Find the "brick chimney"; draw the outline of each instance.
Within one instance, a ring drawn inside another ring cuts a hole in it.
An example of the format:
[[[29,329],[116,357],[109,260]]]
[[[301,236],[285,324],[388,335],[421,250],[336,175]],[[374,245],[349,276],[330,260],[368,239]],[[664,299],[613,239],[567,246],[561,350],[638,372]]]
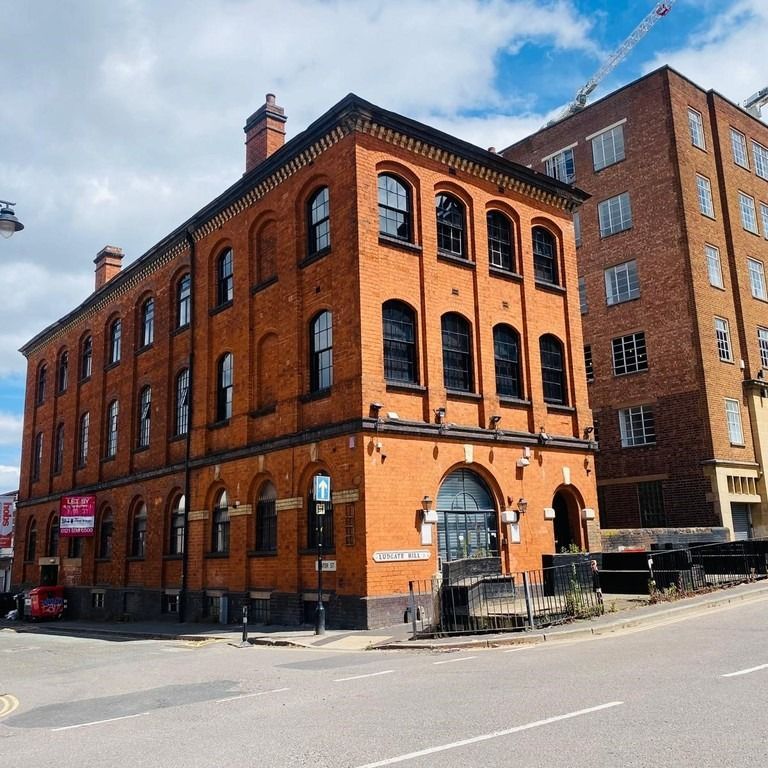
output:
[[[275,104],[275,94],[267,94],[265,104],[249,117],[244,128],[246,136],[246,165],[245,174],[256,167],[274,152],[281,148],[284,144],[286,119],[284,109]]]
[[[114,277],[121,271],[121,265],[123,257],[123,250],[119,247],[107,245],[99,252],[94,260],[96,265],[95,272],[95,290],[99,289]]]

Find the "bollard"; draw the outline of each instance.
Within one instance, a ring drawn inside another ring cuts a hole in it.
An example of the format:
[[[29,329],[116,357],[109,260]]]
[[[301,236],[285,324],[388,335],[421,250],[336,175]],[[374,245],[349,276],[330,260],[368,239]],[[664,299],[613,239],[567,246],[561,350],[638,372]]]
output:
[[[242,643],[247,643],[248,639],[248,632],[247,628],[248,616],[248,609],[247,605],[243,605],[242,612]]]

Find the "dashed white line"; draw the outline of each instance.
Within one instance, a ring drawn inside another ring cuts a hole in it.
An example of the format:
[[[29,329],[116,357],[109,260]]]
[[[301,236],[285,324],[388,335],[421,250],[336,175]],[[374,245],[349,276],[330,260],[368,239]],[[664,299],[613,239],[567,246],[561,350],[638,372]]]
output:
[[[359,766],[356,768],[380,768],[398,763],[464,746],[505,736],[542,726],[572,718],[578,717],[621,705],[621,700],[607,703],[561,715],[551,717],[511,728],[425,749]]]
[[[150,714],[149,711],[135,714],[100,720],[83,723],[67,726],[52,728],[51,730],[55,732],[69,730],[96,725],[108,723],[145,716]]]
[[[219,703],[248,698],[261,696],[273,693],[283,692],[289,690],[289,688],[285,687],[282,688],[237,695],[216,700],[216,703]]]
[[[342,682],[361,679],[385,675],[390,674],[394,672],[394,670],[386,670],[367,674],[359,675],[336,679],[332,682]]]
[[[763,664],[758,666],[729,673],[721,675],[721,677],[733,677],[743,675],[762,670],[768,668],[768,664]]]
[[[452,663],[460,662],[470,660],[477,658],[476,656],[466,656],[462,657],[440,661],[433,662],[434,665],[438,665]]]

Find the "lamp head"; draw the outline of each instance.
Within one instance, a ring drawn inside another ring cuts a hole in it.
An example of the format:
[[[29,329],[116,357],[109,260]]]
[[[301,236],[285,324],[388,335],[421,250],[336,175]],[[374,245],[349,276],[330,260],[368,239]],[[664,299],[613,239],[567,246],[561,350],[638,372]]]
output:
[[[0,200],[0,236],[7,238],[11,237],[15,232],[23,230],[24,226],[16,217],[12,208],[15,203]]]
[[[437,423],[442,424],[446,414],[446,407],[439,407],[434,409],[434,413],[436,418]]]
[[[423,511],[427,513],[431,509],[433,502],[432,498],[428,495],[425,495],[421,501],[421,506]]]
[[[498,428],[498,425],[502,418],[501,415],[492,415],[489,419],[490,424],[491,428],[495,429]]]
[[[520,498],[517,503],[517,510],[520,514],[524,514],[526,512],[528,505],[528,501],[524,498]]]

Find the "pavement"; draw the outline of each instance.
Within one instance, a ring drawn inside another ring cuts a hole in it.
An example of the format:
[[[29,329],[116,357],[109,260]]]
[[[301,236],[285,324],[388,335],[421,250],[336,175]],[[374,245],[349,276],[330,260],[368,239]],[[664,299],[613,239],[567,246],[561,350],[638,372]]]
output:
[[[673,601],[649,604],[647,596],[605,595],[606,613],[598,617],[576,620],[568,624],[527,631],[411,639],[412,627],[410,622],[372,630],[329,630],[318,636],[311,627],[247,626],[247,640],[243,642],[243,625],[229,624],[175,623],[168,621],[106,622],[67,620],[35,623],[27,621],[0,620],[0,631],[13,631],[19,633],[39,633],[90,637],[116,641],[156,639],[202,643],[209,642],[224,642],[238,646],[254,645],[287,646],[343,651],[396,649],[421,650],[434,652],[578,640],[677,621],[699,613],[768,599],[768,581],[756,581]]]

